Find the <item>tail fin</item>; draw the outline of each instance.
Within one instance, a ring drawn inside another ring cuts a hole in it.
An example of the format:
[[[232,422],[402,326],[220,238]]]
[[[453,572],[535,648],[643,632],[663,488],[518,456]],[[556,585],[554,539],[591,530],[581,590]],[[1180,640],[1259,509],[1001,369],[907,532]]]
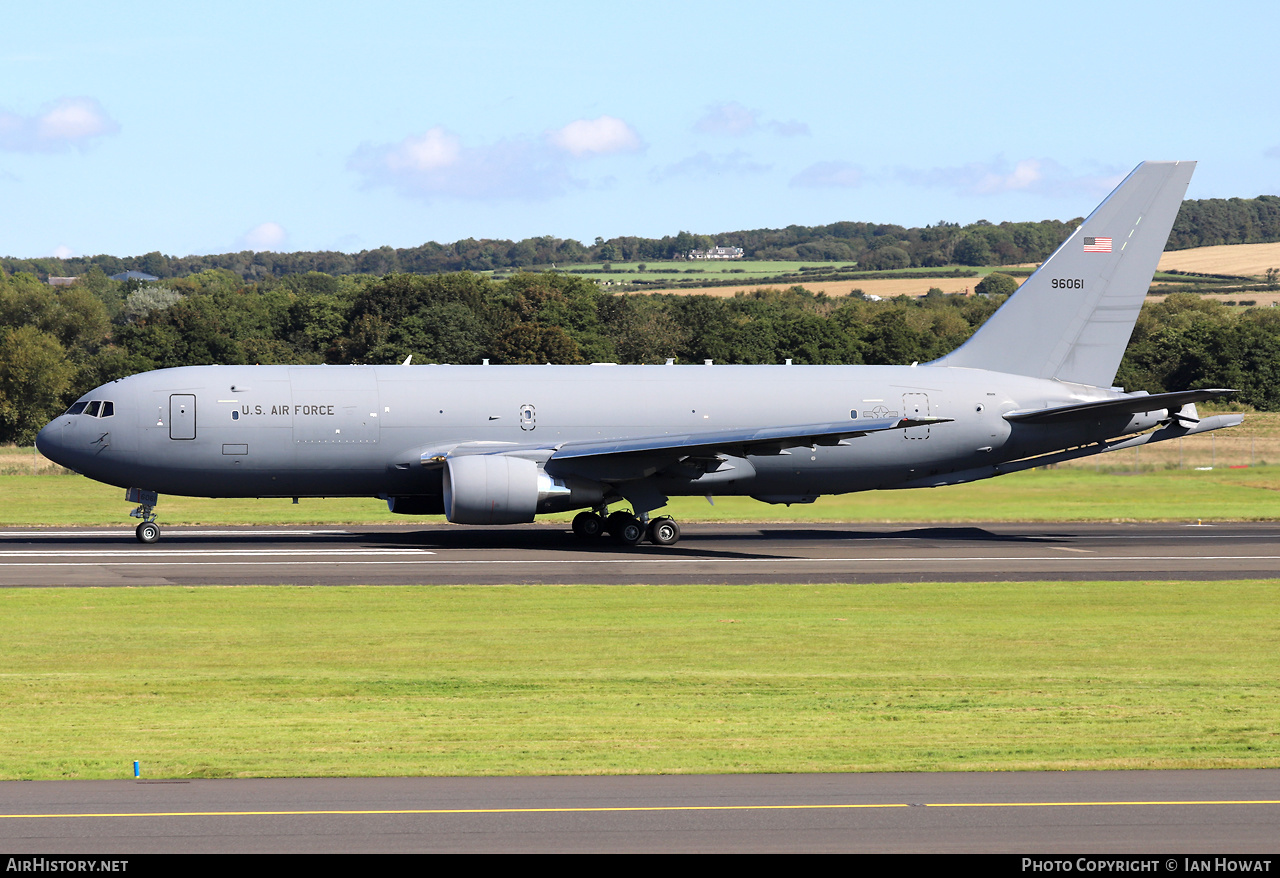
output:
[[[1145,162],[1139,165],[978,331],[965,344],[932,365],[967,367],[1104,387],[1112,383],[1195,166],[1195,162]]]

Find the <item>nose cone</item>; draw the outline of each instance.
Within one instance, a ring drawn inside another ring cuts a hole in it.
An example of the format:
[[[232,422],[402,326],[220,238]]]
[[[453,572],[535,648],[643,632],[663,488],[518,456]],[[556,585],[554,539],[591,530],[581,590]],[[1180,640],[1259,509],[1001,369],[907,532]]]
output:
[[[48,423],[38,434],[35,441],[36,448],[41,455],[63,466],[69,466],[66,459],[66,450],[63,440],[63,422],[66,416],[61,416]]]

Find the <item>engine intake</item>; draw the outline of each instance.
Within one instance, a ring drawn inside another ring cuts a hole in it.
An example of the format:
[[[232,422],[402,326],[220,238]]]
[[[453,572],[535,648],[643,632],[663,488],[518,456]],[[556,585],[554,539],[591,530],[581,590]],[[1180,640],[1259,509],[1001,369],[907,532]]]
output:
[[[444,512],[450,522],[465,524],[510,524],[532,522],[536,514],[596,505],[602,501],[605,489],[598,483],[572,478],[563,479],[550,476],[535,461],[498,454],[484,454],[447,458],[443,477]]]

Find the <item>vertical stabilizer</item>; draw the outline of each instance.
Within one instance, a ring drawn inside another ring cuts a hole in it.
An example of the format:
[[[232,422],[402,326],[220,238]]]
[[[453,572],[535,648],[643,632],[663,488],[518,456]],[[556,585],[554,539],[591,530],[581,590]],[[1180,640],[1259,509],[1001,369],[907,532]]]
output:
[[[964,345],[932,365],[967,367],[1104,387],[1111,385],[1193,172],[1195,162],[1145,162],[1139,165],[978,331]]]

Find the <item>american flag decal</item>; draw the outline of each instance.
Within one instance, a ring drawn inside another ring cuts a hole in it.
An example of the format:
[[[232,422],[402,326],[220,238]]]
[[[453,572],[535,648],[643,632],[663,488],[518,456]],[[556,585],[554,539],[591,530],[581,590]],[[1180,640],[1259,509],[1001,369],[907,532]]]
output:
[[[1083,252],[1108,253],[1112,252],[1112,242],[1114,240],[1110,237],[1084,237]]]

